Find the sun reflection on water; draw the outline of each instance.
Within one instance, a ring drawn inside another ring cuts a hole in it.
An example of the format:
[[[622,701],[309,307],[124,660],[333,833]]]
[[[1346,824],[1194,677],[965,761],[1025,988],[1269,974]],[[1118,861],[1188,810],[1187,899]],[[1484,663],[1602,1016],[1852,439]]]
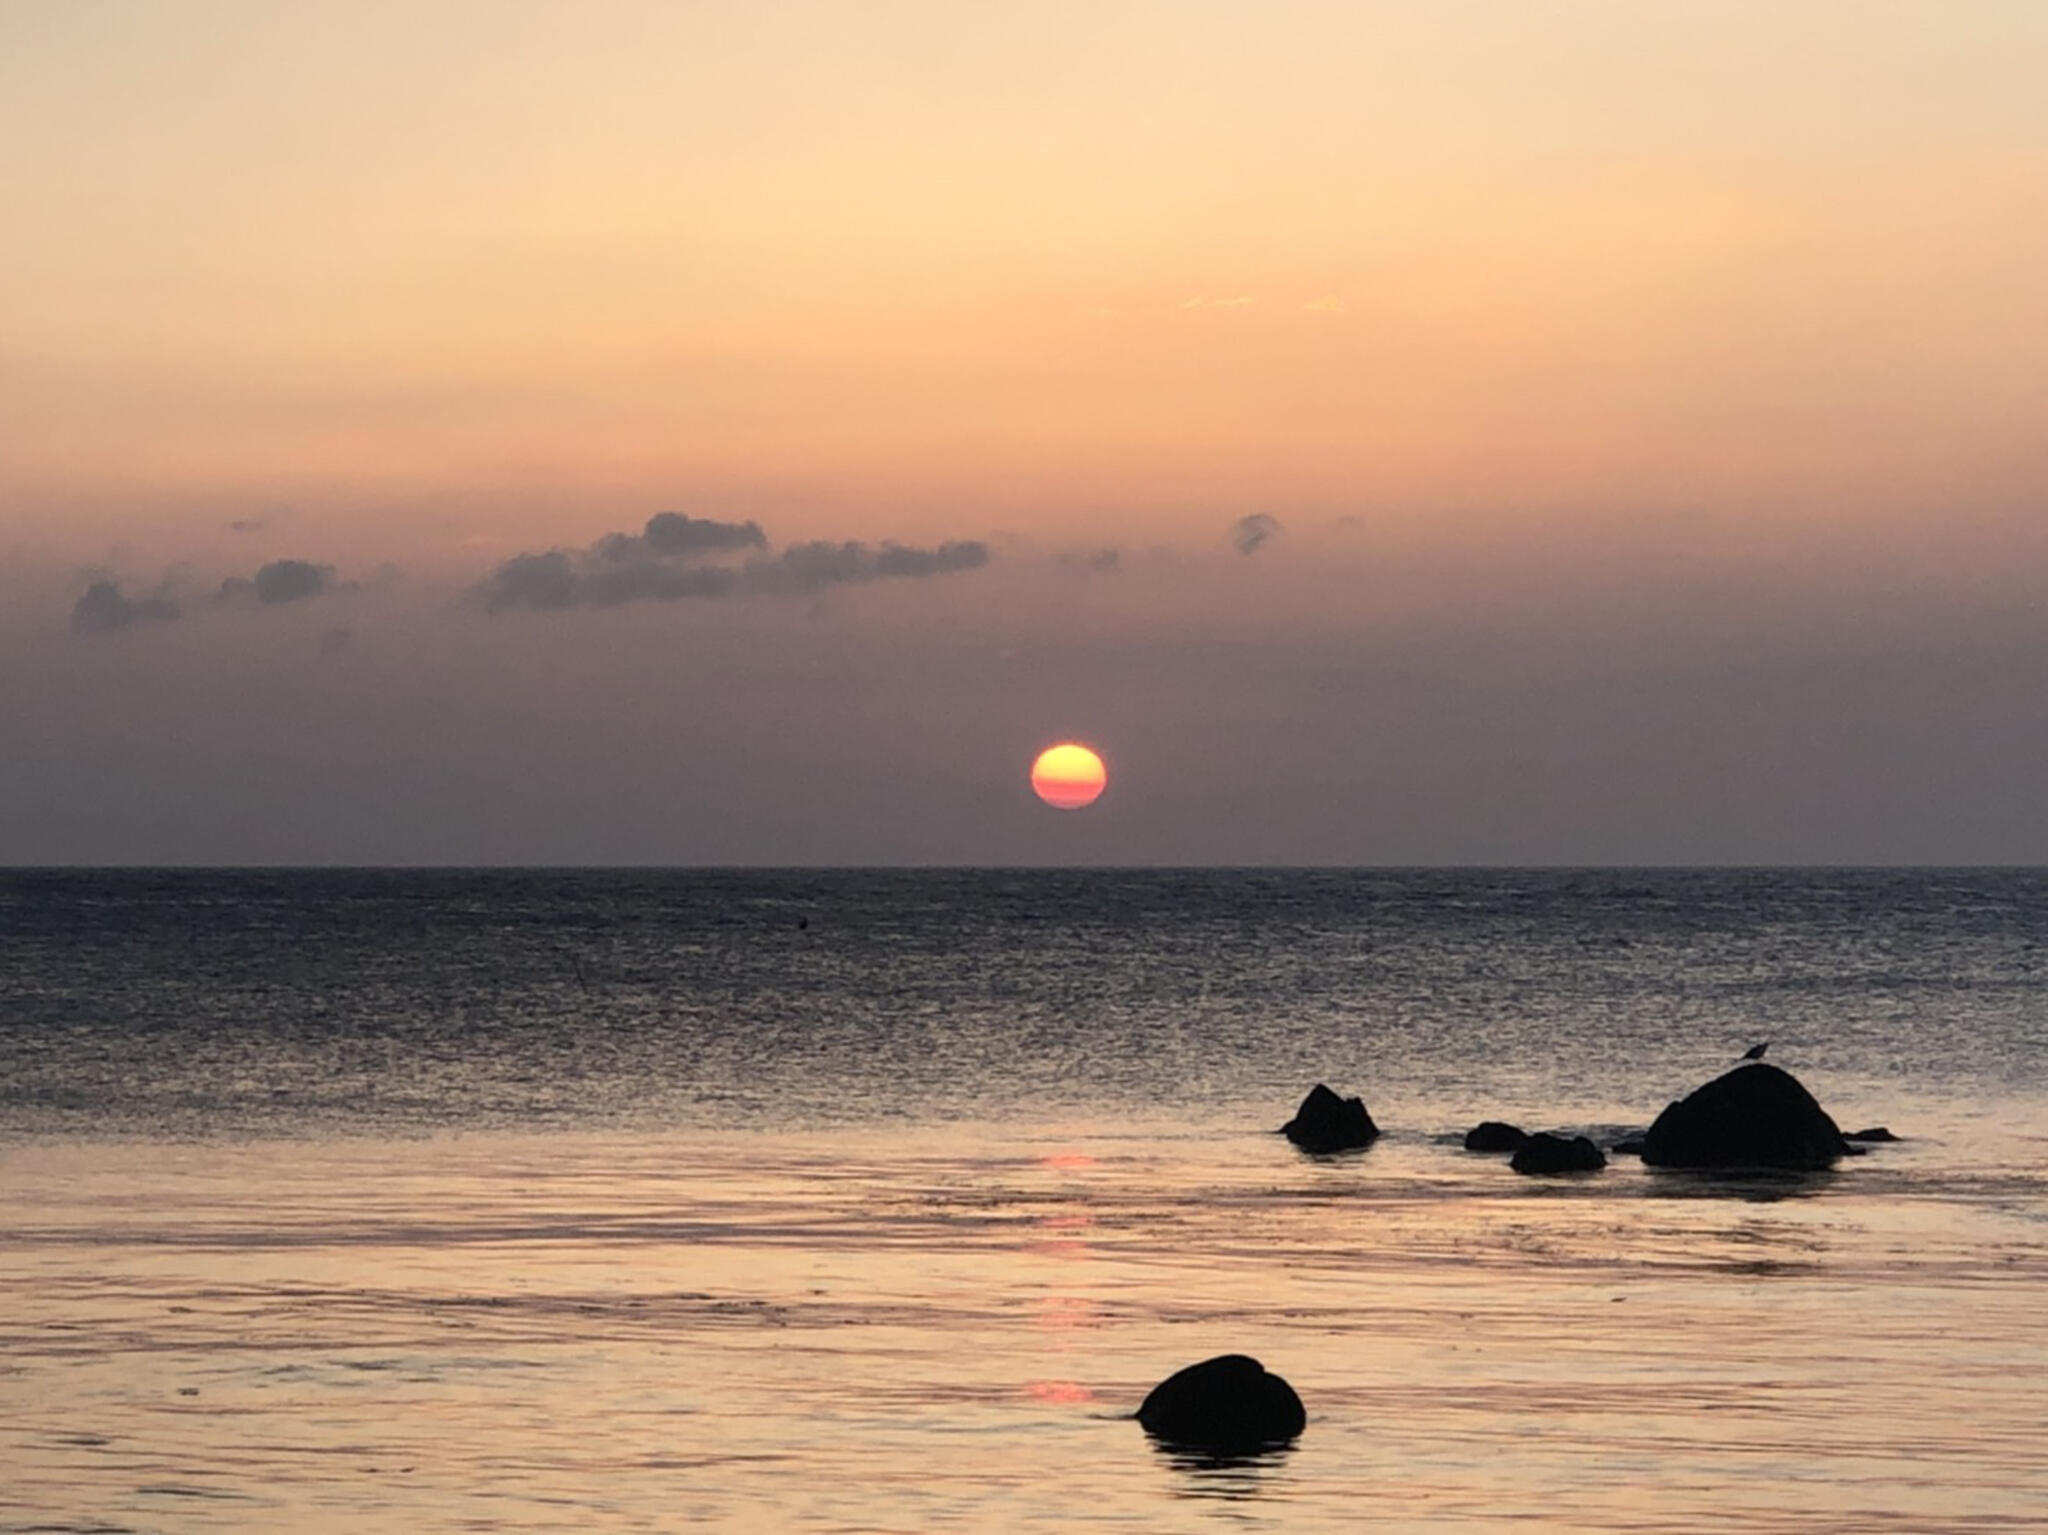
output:
[[[1167,1138],[1063,1125],[1055,1132],[499,1137],[236,1146],[19,1145],[10,1149],[1,1349],[14,1382],[0,1420],[9,1519],[148,1527],[449,1528],[546,1514],[553,1521],[913,1528],[1088,1518],[1156,1528],[1187,1498],[1314,1526],[1370,1515],[1387,1528],[1512,1519],[1538,1530],[1779,1529],[1862,1507],[1872,1529],[1943,1530],[1958,1507],[2008,1528],[2048,1501],[2036,1432],[2048,1409],[2036,1300],[2048,1281],[2048,1220],[1991,1152],[1969,1168],[1905,1143],[1803,1198],[1669,1197],[1667,1180],[1623,1164],[1568,1197],[1536,1196],[1498,1164],[1398,1134],[1342,1170],[1304,1164],[1270,1134]],[[1178,1367],[1226,1349],[1253,1353],[1296,1385],[1311,1421],[1294,1449],[1226,1462],[1153,1448],[1128,1416],[1150,1386]]]

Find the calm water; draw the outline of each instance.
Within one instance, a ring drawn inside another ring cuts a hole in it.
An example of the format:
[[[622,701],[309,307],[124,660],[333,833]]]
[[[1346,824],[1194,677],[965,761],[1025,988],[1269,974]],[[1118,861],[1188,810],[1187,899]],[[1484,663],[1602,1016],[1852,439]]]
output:
[[[2038,1310],[2048,1285],[2048,875],[2037,873],[320,873],[0,873],[0,1530],[1216,1527],[2006,1530],[2048,1518],[2048,1354]],[[1755,1186],[1650,1174],[1629,1158],[1588,1179],[1524,1180],[1451,1139],[1482,1116],[1613,1137],[1764,1039],[1848,1128],[1884,1122],[1907,1138],[1804,1185]],[[1312,1421],[1296,1450],[1249,1466],[1193,1467],[1153,1450],[1123,1414],[1172,1368],[1227,1349],[1256,1353],[1300,1388]],[[1317,1078],[1363,1095],[1389,1134],[1365,1155],[1315,1162],[1270,1133]]]

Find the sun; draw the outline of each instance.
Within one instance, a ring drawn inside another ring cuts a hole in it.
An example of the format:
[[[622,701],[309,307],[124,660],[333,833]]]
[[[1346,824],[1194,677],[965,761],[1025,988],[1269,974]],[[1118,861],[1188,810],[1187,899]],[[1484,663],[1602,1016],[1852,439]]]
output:
[[[1064,742],[1045,749],[1035,758],[1030,771],[1030,782],[1035,793],[1047,804],[1062,810],[1076,810],[1092,804],[1104,791],[1107,781],[1106,768],[1100,755],[1088,747],[1074,742]]]

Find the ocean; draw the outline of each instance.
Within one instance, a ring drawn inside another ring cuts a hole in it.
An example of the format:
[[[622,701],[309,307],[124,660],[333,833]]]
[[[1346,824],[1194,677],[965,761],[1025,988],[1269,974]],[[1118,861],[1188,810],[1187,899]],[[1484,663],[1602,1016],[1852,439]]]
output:
[[[0,871],[0,1531],[1236,1528],[1981,1531],[2048,1527],[2048,1328],[2048,871],[643,871]],[[1847,1130],[1884,1124],[1902,1138],[1809,1179],[1749,1180],[1654,1172],[1622,1154],[1596,1175],[1525,1179],[1459,1141],[1482,1118],[1618,1140],[1763,1040]],[[1250,1352],[1296,1385],[1310,1418],[1294,1448],[1221,1464],[1157,1449],[1128,1417],[1150,1386],[1185,1363]],[[1386,1134],[1364,1153],[1311,1159],[1273,1132],[1317,1080],[1362,1096]]]

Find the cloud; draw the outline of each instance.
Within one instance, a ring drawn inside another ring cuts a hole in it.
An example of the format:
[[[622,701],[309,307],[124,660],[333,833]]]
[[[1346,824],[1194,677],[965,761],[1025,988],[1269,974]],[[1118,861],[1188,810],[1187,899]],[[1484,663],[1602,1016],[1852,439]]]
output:
[[[1278,519],[1268,514],[1258,513],[1241,517],[1231,525],[1230,539],[1238,554],[1248,556],[1255,553],[1282,531],[1282,525]]]
[[[257,516],[257,517],[234,519],[227,524],[229,531],[238,534],[247,534],[262,530],[268,526],[268,517]]]
[[[757,522],[736,523],[694,518],[675,512],[661,512],[648,519],[641,534],[613,533],[597,541],[590,549],[591,558],[614,563],[626,563],[654,559],[691,559],[701,555],[767,548],[767,538]]]
[[[168,576],[152,595],[132,598],[123,592],[119,581],[102,576],[94,579],[72,607],[71,626],[78,633],[104,633],[125,629],[141,623],[173,621],[181,616],[180,604],[170,596],[171,580]],[[232,577],[223,580],[213,600],[217,604],[248,601],[264,605],[285,604],[344,589],[333,566],[286,558],[262,565],[252,578]]]
[[[776,558],[751,562],[739,572],[745,591],[786,595],[811,595],[835,585],[890,579],[919,579],[978,568],[988,563],[989,549],[981,541],[950,541],[930,550],[888,542],[874,548],[862,543],[817,541],[793,546]]]
[[[666,601],[692,597],[716,597],[730,594],[737,586],[735,572],[724,566],[680,565],[656,560],[608,568],[600,567],[583,571],[574,588],[574,600],[581,605],[613,606],[640,600]]]
[[[178,604],[162,594],[145,598],[130,598],[124,595],[117,580],[101,579],[92,582],[74,605],[70,618],[74,631],[82,633],[108,633],[128,628],[139,623],[173,621],[180,615]]]
[[[474,592],[489,613],[512,610],[553,611],[586,606],[614,606],[638,600],[676,600],[687,597],[727,595],[737,588],[738,576],[728,567],[679,564],[648,558],[617,559],[598,552],[604,541],[590,551],[578,552],[559,549],[518,555],[506,560]]]
[[[253,579],[230,577],[222,582],[217,600],[228,601],[252,595],[261,604],[272,605],[296,601],[337,590],[336,567],[295,559],[282,559],[261,566]]]
[[[703,563],[703,556],[768,548],[768,539],[758,524],[696,519],[670,512],[651,517],[640,534],[610,533],[582,550],[559,549],[519,554],[503,562],[471,593],[488,612],[541,611],[737,595],[813,595],[834,586],[892,579],[920,579],[979,567],[990,560],[987,545],[977,541],[950,541],[931,548],[886,543],[811,541],[737,564]]]
[[[487,611],[494,613],[520,607],[541,611],[565,608],[577,605],[578,570],[570,554],[560,549],[544,553],[516,555],[506,561],[475,590]]]

